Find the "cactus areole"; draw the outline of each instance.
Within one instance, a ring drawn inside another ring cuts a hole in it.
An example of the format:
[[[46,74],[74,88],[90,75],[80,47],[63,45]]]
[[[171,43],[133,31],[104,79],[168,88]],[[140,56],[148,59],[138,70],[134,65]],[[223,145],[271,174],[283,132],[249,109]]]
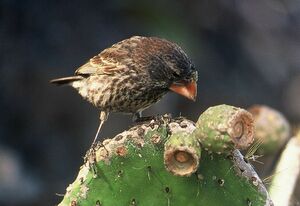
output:
[[[244,110],[226,105],[222,105],[208,109],[210,116],[200,117],[196,125],[192,122],[184,118],[171,119],[168,115],[162,116],[160,119],[136,126],[119,134],[111,139],[107,139],[92,148],[87,152],[84,165],[82,165],[75,181],[69,185],[60,206],[89,206],[93,205],[102,206],[124,206],[128,205],[149,206],[213,206],[226,206],[273,205],[263,184],[251,166],[243,160],[243,156],[236,148],[245,148],[252,140],[252,122],[251,115]],[[237,131],[240,127],[243,132]],[[207,115],[207,111],[202,115]]]

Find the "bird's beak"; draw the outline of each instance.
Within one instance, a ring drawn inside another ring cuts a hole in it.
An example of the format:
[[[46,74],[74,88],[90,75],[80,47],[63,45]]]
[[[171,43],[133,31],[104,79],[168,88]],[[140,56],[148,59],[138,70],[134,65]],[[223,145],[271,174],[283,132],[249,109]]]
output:
[[[197,93],[197,83],[194,81],[184,84],[179,84],[173,83],[169,88],[170,90],[183,96],[193,101],[197,100],[196,99]]]

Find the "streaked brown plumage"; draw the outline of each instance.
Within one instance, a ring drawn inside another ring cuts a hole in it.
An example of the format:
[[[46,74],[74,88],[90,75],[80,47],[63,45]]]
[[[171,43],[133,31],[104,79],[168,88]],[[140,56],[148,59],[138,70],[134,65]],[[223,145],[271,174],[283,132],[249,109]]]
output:
[[[197,72],[190,60],[182,49],[177,45],[166,40],[154,37],[147,37],[135,36],[115,44],[101,52],[75,71],[75,76],[56,79],[52,80],[51,83],[62,84],[68,84],[77,89],[80,95],[85,99],[101,110],[100,119],[101,120],[94,142],[96,141],[97,137],[103,123],[107,119],[109,112],[114,112],[131,113],[136,115],[136,117],[140,117],[141,112],[148,107],[161,99],[164,94],[171,90],[195,101],[196,93]]]

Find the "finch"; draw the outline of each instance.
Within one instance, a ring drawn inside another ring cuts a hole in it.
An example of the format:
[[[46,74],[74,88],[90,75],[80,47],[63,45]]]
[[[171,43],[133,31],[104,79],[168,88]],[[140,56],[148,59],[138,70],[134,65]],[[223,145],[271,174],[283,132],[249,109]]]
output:
[[[133,114],[136,120],[141,118],[141,112],[153,104],[159,101],[164,95],[170,91],[177,93],[191,100],[195,101],[197,93],[197,82],[198,76],[195,68],[187,54],[176,44],[166,40],[155,37],[150,37],[134,36],[119,42],[104,50],[99,54],[95,56],[82,66],[77,69],[74,76],[60,78],[51,80],[50,82],[59,85],[69,85],[76,89],[83,98],[91,103],[100,110],[100,123],[96,134],[93,143],[95,143],[101,128],[103,124],[107,119],[110,112],[117,112]]]

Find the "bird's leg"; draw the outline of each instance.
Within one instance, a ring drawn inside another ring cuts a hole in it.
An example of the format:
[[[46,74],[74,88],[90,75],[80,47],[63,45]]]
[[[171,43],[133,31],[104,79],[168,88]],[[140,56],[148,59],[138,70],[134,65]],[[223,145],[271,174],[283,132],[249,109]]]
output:
[[[99,126],[97,130],[97,132],[94,138],[93,142],[91,146],[91,148],[87,153],[84,159],[85,163],[88,162],[90,169],[91,167],[95,175],[97,172],[95,170],[94,165],[96,157],[95,154],[96,150],[95,149],[95,144],[97,140],[98,136],[102,126],[107,119],[109,114],[109,112],[105,111],[101,111],[99,116],[100,122]],[[103,147],[107,152],[108,154],[108,151],[105,146],[101,143],[100,142],[100,146],[104,146]],[[89,157],[93,157],[92,159]]]
[[[140,111],[135,113],[134,112],[132,119],[133,122],[137,123],[142,122],[146,122],[151,120],[154,119],[156,120],[158,117],[159,116],[148,116],[142,117],[142,112]]]
[[[100,123],[96,134],[92,145],[94,145],[97,139],[102,126],[107,119],[109,114],[107,111],[101,111],[100,113],[99,120],[100,118]]]
[[[139,122],[139,120],[142,116],[142,112],[140,111],[135,113],[134,113],[132,117],[132,121],[135,122]]]

